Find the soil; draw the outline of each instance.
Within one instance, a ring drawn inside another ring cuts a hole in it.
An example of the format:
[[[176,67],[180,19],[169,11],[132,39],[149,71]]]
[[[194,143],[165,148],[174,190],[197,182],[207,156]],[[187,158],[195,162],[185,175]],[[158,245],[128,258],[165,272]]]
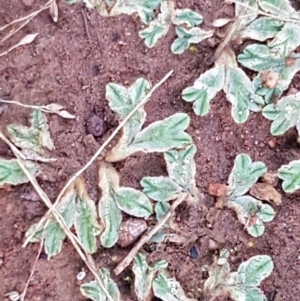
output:
[[[128,85],[140,76],[146,78],[154,84],[173,68],[175,74],[155,92],[146,106],[148,124],[177,112],[187,112],[192,119],[188,131],[197,147],[195,158],[197,169],[196,184],[203,197],[199,205],[182,204],[176,212],[175,218],[185,232],[196,238],[181,245],[170,243],[143,247],[149,263],[163,258],[169,262],[168,272],[177,278],[189,296],[202,300],[201,290],[207,275],[202,266],[212,264],[212,255],[223,247],[231,251],[230,261],[233,271],[244,261],[257,254],[267,254],[273,258],[275,265],[273,273],[260,286],[271,301],[299,301],[300,260],[299,193],[289,195],[283,194],[283,203],[275,208],[277,214],[273,222],[267,223],[264,235],[256,239],[249,236],[237,219],[235,213],[228,209],[220,209],[217,219],[212,221],[211,216],[216,216],[215,199],[207,193],[209,183],[226,183],[236,155],[242,152],[249,154],[253,160],[263,161],[270,170],[277,170],[280,166],[300,157],[296,130],[292,129],[280,138],[272,137],[269,130],[271,124],[258,113],[251,113],[249,120],[243,125],[234,124],[230,114],[231,106],[222,92],[212,102],[210,113],[203,118],[193,114],[192,105],[181,100],[181,92],[185,87],[190,86],[199,75],[212,66],[214,52],[220,39],[216,36],[197,45],[196,51],[185,51],[180,57],[170,53],[170,46],[175,36],[174,28],[150,50],[146,48],[137,33],[140,27],[139,19],[128,16],[101,18],[95,11],[83,9],[80,5],[69,6],[59,2],[59,19],[57,24],[53,23],[47,11],[40,14],[11,39],[1,45],[1,52],[20,40],[26,33],[40,33],[34,42],[11,52],[0,59],[0,98],[12,99],[29,104],[40,104],[59,103],[76,116],[76,120],[68,120],[52,114],[47,115],[55,147],[50,156],[58,158],[58,162],[45,164],[43,178],[38,181],[51,200],[55,200],[58,193],[69,177],[85,164],[116,127],[117,119],[108,106],[105,97],[105,86],[110,82]],[[42,217],[47,210],[28,183],[8,191],[0,190],[0,300],[6,292],[23,290],[38,252],[39,244],[31,244],[22,249],[25,231]],[[84,300],[80,293],[76,274],[86,267],[69,242],[65,241],[61,253],[48,261],[43,253],[38,260],[35,272],[29,286],[26,298],[33,301],[44,300],[77,301]],[[134,155],[115,165],[120,173],[123,185],[139,188],[139,181],[144,175],[158,176],[166,173],[162,154]],[[213,20],[220,17],[232,17],[233,7],[220,0],[180,0],[176,6],[190,8],[203,15],[204,21],[202,27],[208,29]],[[36,9],[38,1],[25,1],[27,5],[19,0],[2,0],[0,10],[0,26],[5,24]],[[100,249],[94,256],[97,266],[107,267],[111,272],[132,247],[107,249]],[[0,124],[2,129],[9,123],[27,124],[30,110],[12,105],[1,108]],[[119,277],[113,276],[125,300],[137,300],[133,292],[132,284],[125,281],[126,276],[134,277],[129,267]],[[96,163],[84,175],[90,196],[95,200],[99,199]],[[5,144],[0,142],[0,156],[12,157],[12,153]],[[300,75],[296,75],[292,84],[293,89],[300,90]],[[85,281],[93,278],[88,272]],[[99,137],[93,138],[94,130]],[[193,246],[193,257],[189,252]],[[277,188],[282,193],[279,183]],[[212,248],[211,239],[215,241]]]

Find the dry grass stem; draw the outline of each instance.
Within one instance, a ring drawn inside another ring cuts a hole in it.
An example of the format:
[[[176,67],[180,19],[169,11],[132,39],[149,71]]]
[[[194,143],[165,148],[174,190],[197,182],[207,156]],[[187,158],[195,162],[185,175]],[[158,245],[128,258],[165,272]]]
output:
[[[84,248],[78,240],[78,238],[70,231],[66,225],[64,220],[60,214],[55,207],[53,208],[51,202],[46,194],[39,185],[34,177],[32,176],[23,163],[23,162],[19,155],[20,151],[15,148],[11,148],[15,155],[19,164],[19,165],[32,184],[36,191],[47,207],[52,209],[52,213],[55,218],[61,227],[64,231],[76,250],[79,255],[93,275],[97,281],[100,287],[106,295],[109,301],[114,301],[105,287],[102,282],[98,274],[98,272],[94,263],[91,256],[90,256],[85,252]],[[9,141],[0,130],[0,138],[5,142]],[[45,229],[46,224],[43,228]],[[11,142],[9,145],[11,147]]]
[[[49,216],[53,209],[55,209],[61,198],[68,188],[75,180],[79,176],[93,163],[102,152],[105,148],[113,139],[122,128],[124,125],[137,110],[147,102],[152,95],[155,90],[160,86],[170,77],[174,70],[172,70],[167,74],[155,85],[152,88],[144,98],[128,115],[118,126],[113,132],[110,136],[101,146],[84,167],[83,167],[72,176],[63,188],[59,194],[55,202],[49,209],[47,213],[42,217],[37,226],[36,229],[40,228]],[[24,248],[30,241],[35,234],[35,230],[26,240],[23,245]]]
[[[114,271],[116,275],[119,275],[131,262],[142,246],[150,240],[163,226],[175,211],[176,208],[186,199],[187,195],[186,193],[183,193],[179,195],[179,196],[174,202],[167,213],[165,215],[152,229],[152,230],[145,234],[137,243],[122,261],[115,269]]]

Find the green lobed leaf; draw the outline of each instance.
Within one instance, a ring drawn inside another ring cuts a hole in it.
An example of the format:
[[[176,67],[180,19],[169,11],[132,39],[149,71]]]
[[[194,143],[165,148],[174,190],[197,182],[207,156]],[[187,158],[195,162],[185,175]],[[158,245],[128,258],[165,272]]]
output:
[[[238,62],[243,65],[243,66],[252,70],[260,72],[261,71],[265,71],[271,69],[279,73],[285,68],[286,63],[284,58],[282,58],[280,54],[272,51],[266,46],[261,44],[251,44],[244,48],[243,53],[239,54],[237,57]]]
[[[62,229],[57,221],[51,221],[47,226],[44,233],[45,240],[44,245],[45,249],[45,253],[48,255],[48,259],[57,254],[61,252],[63,240],[65,239],[66,235],[63,229]],[[76,212],[75,207],[76,192],[74,187],[70,187],[63,197],[62,197],[61,201],[56,208],[63,218],[68,228],[69,228],[73,225],[75,213]]]
[[[184,113],[177,113],[163,120],[154,122],[137,134],[132,144],[132,148],[133,152],[137,151],[152,152],[164,152],[169,150],[173,148],[180,148],[192,143],[192,139],[188,134],[184,132],[189,125],[190,119],[188,115]]]
[[[239,284],[242,284],[247,287],[259,286],[261,282],[271,274],[274,267],[274,264],[271,257],[267,255],[258,255],[252,257],[248,260],[240,265],[237,271],[237,274],[236,279]]]
[[[0,159],[0,186],[7,184],[10,185],[17,185],[29,182],[29,180],[21,168],[18,162],[18,160],[14,159],[8,160],[1,158]],[[26,168],[30,173],[32,176],[36,176],[39,172],[39,166],[36,164],[30,161],[23,161],[23,163]]]
[[[191,299],[186,297],[182,288],[180,285],[180,283],[173,278],[168,278],[165,274],[161,273],[159,273],[156,277],[153,282],[153,290],[155,297],[159,298],[164,301],[196,301],[196,299]]]
[[[118,175],[114,168],[109,164],[102,162],[100,166],[99,173],[99,179],[100,177],[99,185],[102,191],[102,196],[99,203],[99,215],[101,219],[104,224],[105,229],[101,236],[101,243],[105,248],[110,248],[118,241],[120,225],[122,220],[122,215],[121,211],[118,207],[114,199],[114,195],[115,191],[119,188],[119,180]]]
[[[140,31],[139,32],[139,36],[143,39],[144,39],[145,44],[148,48],[152,48],[156,44],[159,39],[166,35],[169,29],[172,10],[172,2],[163,1],[161,4],[161,12],[158,16],[157,18],[150,22],[149,27],[146,28]]]
[[[88,283],[85,283],[80,286],[80,291],[83,296],[94,301],[109,301],[109,300],[103,290],[101,289],[96,280],[95,280]],[[121,301],[121,296],[118,288],[117,285],[111,278],[108,270],[102,267],[99,271],[99,276],[104,286],[114,301]]]
[[[195,182],[196,166],[194,160],[194,156],[196,152],[196,148],[193,144],[187,146],[183,149],[179,151],[175,150],[171,150],[164,153],[164,157],[166,162],[169,176],[172,179],[181,187],[186,191],[193,197],[197,197],[198,193]]]
[[[262,112],[263,116],[268,119],[273,121],[271,125],[271,129],[270,130],[272,135],[276,136],[284,134],[287,130],[295,126],[297,127],[298,133],[300,136],[300,125],[299,121],[300,111],[300,93],[296,93],[298,94],[291,95],[281,98],[279,102],[275,106],[274,104],[270,104],[265,107]]]
[[[181,27],[176,27],[176,33],[178,37],[179,38],[175,39],[171,46],[171,52],[175,54],[179,54],[183,53],[186,49],[188,49],[191,43],[195,44],[200,42],[203,40],[213,36],[214,31],[206,31],[201,29],[197,27],[194,27],[190,29],[186,29]]]
[[[252,22],[244,29],[243,29],[239,35],[242,39],[249,38],[254,40],[263,41],[272,38],[281,30],[285,22],[267,17],[260,17]]]
[[[91,254],[96,252],[97,248],[96,240],[96,236],[100,234],[102,229],[97,220],[96,206],[93,200],[91,200],[86,191],[85,185],[82,179],[78,179],[76,183],[76,189],[78,194],[76,200],[76,210],[74,224],[77,235],[79,240],[87,252]]]
[[[34,110],[31,114],[30,119],[31,126],[29,127],[13,124],[7,126],[6,130],[10,138],[15,145],[23,149],[28,149],[36,152],[40,154],[44,153],[43,147],[53,151],[54,147],[53,141],[51,138],[48,125],[46,116],[39,110]]]
[[[134,263],[132,269],[135,276],[134,287],[135,285],[135,292],[137,297],[139,301],[150,301],[152,297],[152,293],[151,289],[153,280],[157,271],[162,270],[167,268],[168,264],[165,260],[158,261],[154,265],[148,266],[145,256],[139,253],[134,257]]]
[[[169,201],[174,199],[178,193],[182,191],[182,188],[171,179],[167,177],[159,176],[161,177],[146,177],[142,178],[141,183],[140,183],[143,188],[143,193],[147,195],[150,198],[156,201],[162,202],[163,201]]]
[[[255,112],[259,112],[264,104],[264,100],[260,96],[256,95],[254,89],[250,80],[243,70],[239,68],[233,68],[230,66],[226,66],[226,74],[225,78],[224,91],[228,100],[232,103],[231,115],[236,123],[242,123],[246,122],[250,114],[250,110]]]
[[[271,51],[271,52],[280,54],[282,57],[286,57],[300,45],[300,28],[299,24],[295,23],[290,23],[286,22],[283,27],[281,31],[277,33],[273,40],[269,43],[268,42],[268,47]]]
[[[146,95],[147,90],[150,88],[149,82],[142,78],[138,78],[128,89],[118,84],[110,83],[106,86],[106,96],[109,105],[111,109],[119,115],[121,121],[127,117],[129,113],[133,110],[136,105],[141,102]],[[123,127],[123,132],[121,137],[118,143],[108,154],[106,158],[107,161],[123,159],[122,154],[126,157],[128,151],[128,147],[132,142],[134,138],[141,129],[146,117],[146,113],[143,107],[141,107],[133,114],[131,118],[127,121]]]
[[[233,168],[229,177],[227,190],[230,197],[240,196],[246,193],[253,185],[253,184],[257,182],[258,178],[262,176],[267,170],[265,164],[261,162],[252,162],[251,158],[246,154],[239,154],[235,159]]]
[[[146,195],[139,191],[132,188],[124,187],[117,189],[113,197],[119,209],[125,212],[130,215],[137,217],[149,217],[152,213],[153,211],[151,203],[147,197]]]
[[[189,9],[176,9],[174,13],[172,15],[172,23],[176,25],[186,25],[189,27],[193,27],[202,23],[203,19],[201,15]]]
[[[294,160],[296,161],[292,161],[287,165],[282,165],[279,169],[277,173],[278,179],[279,177],[282,181],[283,179],[282,185],[282,189],[287,193],[292,193],[299,189],[300,187],[300,160]]]
[[[273,220],[275,216],[275,212],[271,206],[263,203],[250,196],[241,196],[237,197],[231,198],[227,206],[235,210],[241,223],[245,225],[245,227],[250,235],[254,237],[258,237],[262,235],[264,231],[264,227],[263,222],[269,222]]]
[[[193,109],[196,115],[202,116],[206,115],[209,111],[210,107],[210,102],[223,87],[225,78],[225,70],[223,65],[216,65],[215,67],[207,71],[198,78],[194,83],[192,87],[185,88],[182,92],[182,97],[185,101],[189,102],[193,102]]]

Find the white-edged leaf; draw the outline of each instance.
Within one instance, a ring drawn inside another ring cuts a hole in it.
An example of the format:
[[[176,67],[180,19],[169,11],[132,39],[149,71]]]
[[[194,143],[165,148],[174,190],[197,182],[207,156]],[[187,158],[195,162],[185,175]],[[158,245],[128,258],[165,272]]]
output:
[[[255,300],[256,301],[268,301],[268,300],[261,290],[257,287],[251,287],[247,288],[236,285],[237,286],[232,286],[228,287],[228,289],[230,296],[233,300],[238,301],[242,300],[249,301]]]
[[[45,230],[44,235],[45,240],[44,242],[45,252],[48,256],[48,260],[49,259],[57,254],[61,252],[63,240],[65,239],[66,235],[63,229],[62,229],[57,221],[51,221],[47,226]],[[69,228],[73,225],[75,213],[76,211],[75,207],[76,191],[72,185],[66,192],[62,198],[60,202],[56,207],[57,211],[61,214],[68,228]]]
[[[277,173],[278,179],[279,177],[282,181],[283,179],[282,185],[282,189],[287,193],[292,193],[299,189],[300,187],[300,160],[294,160],[296,161],[292,161],[287,165],[282,165],[279,169]]]
[[[149,217],[152,213],[153,211],[151,203],[146,195],[139,191],[132,188],[126,187],[122,187],[117,189],[113,197],[119,209],[125,212],[130,215],[137,217]]]
[[[176,54],[180,54],[184,52],[185,50],[189,48],[190,44],[195,44],[200,42],[203,40],[213,36],[214,31],[210,30],[211,31],[206,31],[201,29],[197,27],[194,27],[190,29],[186,29],[181,27],[176,27],[176,33],[178,37],[179,38],[175,39],[171,46],[171,49],[172,53]]]
[[[201,15],[189,9],[176,9],[172,16],[172,23],[176,25],[182,25],[184,24],[189,27],[193,27],[197,25],[201,24],[203,19]]]
[[[167,166],[168,173],[170,178],[174,180],[177,184],[190,194],[190,195],[196,199],[198,195],[198,191],[196,187],[195,179],[196,171],[196,167],[194,159],[194,156],[196,152],[196,148],[194,144],[186,146],[184,149],[178,151],[176,150],[171,150],[164,153],[164,156]]]
[[[238,196],[240,197],[231,198],[228,202],[228,207],[235,210],[241,223],[245,225],[245,227],[250,235],[254,237],[258,237],[262,235],[264,231],[264,227],[263,222],[269,222],[273,220],[275,216],[275,212],[271,206],[267,204],[263,204],[263,203],[250,196]]]
[[[184,113],[177,113],[163,120],[154,122],[137,134],[132,144],[132,151],[155,152],[164,152],[169,150],[173,148],[181,148],[192,143],[190,135],[184,132],[190,124],[190,119],[188,115]]]
[[[51,138],[48,125],[46,116],[39,110],[34,110],[31,114],[30,119],[31,126],[29,127],[24,126],[20,125],[11,124],[6,127],[7,132],[10,138],[15,145],[23,149],[29,149],[34,151],[42,155],[44,152],[43,147],[53,151],[54,147],[53,141]]]
[[[156,277],[153,282],[153,290],[155,297],[159,298],[164,301],[196,301],[196,299],[191,299],[186,297],[182,288],[180,285],[180,283],[173,278],[168,278],[165,274],[161,273],[159,273]]]
[[[270,104],[265,107],[262,112],[263,116],[268,119],[273,121],[270,130],[272,135],[276,136],[284,134],[289,128],[296,126],[299,135],[300,137],[300,93],[296,93],[298,94],[291,95],[281,98],[277,104]]]
[[[11,185],[17,185],[29,182],[29,180],[21,168],[16,159],[12,159],[8,160],[1,158],[0,159],[0,186],[2,186],[6,184]],[[23,161],[23,163],[26,168],[30,173],[33,177],[40,173],[39,172],[39,166],[36,164],[32,162],[28,161]]]
[[[85,283],[80,286],[80,291],[83,296],[90,299],[94,301],[109,301],[109,300],[103,290],[101,289],[96,280],[95,280],[88,283]],[[106,268],[101,268],[99,271],[99,276],[104,286],[111,297],[114,301],[121,301],[121,296],[118,288],[116,283],[111,279],[109,272]]]
[[[157,42],[159,39],[166,35],[169,29],[170,25],[170,21],[173,8],[173,3],[172,1],[166,2],[168,1],[163,1],[161,4],[161,12],[158,16],[157,18],[150,22],[148,27],[140,31],[139,30],[139,34],[140,38],[144,39],[145,44],[148,48],[152,48]]]
[[[149,23],[152,17],[153,12],[163,0],[125,0],[127,1],[121,0],[117,0],[110,13],[111,16],[114,16],[122,14],[126,14],[131,15],[135,13],[137,13],[141,19],[142,23]]]
[[[224,85],[225,75],[225,69],[223,65],[220,64],[207,71],[203,74],[195,81],[193,86],[185,88],[182,92],[182,97],[185,101],[189,102],[193,102],[193,109],[196,115],[202,116],[206,115],[209,111],[210,107],[210,102],[216,95],[220,91],[221,91]]]
[[[257,0],[236,0],[235,3],[235,16],[240,19],[240,21],[239,28],[243,28],[257,18],[258,14],[258,5]],[[240,3],[242,4],[237,4]]]
[[[298,23],[292,23],[286,22],[280,32],[277,33],[273,40],[269,43],[268,44],[269,49],[273,52],[275,53],[279,53],[282,57],[286,57],[300,45],[300,27]]]
[[[135,285],[135,292],[137,297],[139,301],[150,301],[152,298],[152,293],[151,289],[153,280],[157,271],[162,270],[167,268],[168,264],[166,261],[162,260],[157,262],[153,265],[149,266],[144,255],[138,253],[134,258],[134,263],[132,269],[135,276],[134,287]]]
[[[94,202],[88,195],[86,191],[85,185],[82,179],[78,179],[76,182],[77,197],[76,200],[76,210],[74,224],[77,235],[79,240],[87,252],[91,254],[97,251],[97,247],[96,240],[96,236],[100,234],[102,229],[97,220],[97,216],[96,207]]]
[[[252,162],[251,158],[246,154],[239,154],[235,159],[233,168],[229,177],[228,182],[228,186],[227,190],[229,196],[235,197],[236,196],[240,196],[244,194],[252,187],[254,183],[256,183],[259,177],[266,173],[267,169],[264,163],[260,162]]]
[[[271,273],[274,267],[274,264],[271,257],[267,255],[258,255],[252,257],[248,260],[240,265],[237,271],[236,279],[238,283],[240,283],[248,287],[259,286],[264,279],[268,277]]]
[[[114,195],[115,191],[119,188],[119,178],[117,173],[115,169],[109,163],[102,162],[100,166],[99,173],[99,185],[102,191],[102,196],[99,203],[99,215],[105,227],[104,231],[101,235],[101,243],[105,248],[110,248],[118,241],[119,235],[119,230],[122,219],[122,215],[121,211],[118,207],[114,199]]]
[[[247,38],[254,39],[252,40],[264,41],[268,39],[273,38],[282,28],[284,24],[284,22],[276,19],[274,19],[267,17],[260,17],[249,24],[246,28],[241,31],[241,33],[238,33],[239,37],[244,39]]]
[[[233,118],[236,123],[244,123],[248,118],[251,110],[252,111],[256,112],[261,111],[264,101],[260,96],[256,95],[252,84],[250,80],[244,71],[240,68],[238,66],[235,60],[234,55],[232,51],[228,51],[225,55],[227,62],[225,69],[225,83],[223,88],[227,98],[232,104],[231,114]]]
[[[143,193],[147,195],[150,198],[156,201],[162,202],[163,201],[169,201],[174,199],[178,193],[182,191],[182,188],[171,179],[167,177],[160,176],[160,177],[143,177],[140,183],[143,188]]]

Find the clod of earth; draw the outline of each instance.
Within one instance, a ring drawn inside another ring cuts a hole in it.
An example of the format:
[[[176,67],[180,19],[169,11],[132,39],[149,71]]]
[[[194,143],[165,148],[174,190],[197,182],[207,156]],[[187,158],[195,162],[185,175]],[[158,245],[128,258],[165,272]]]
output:
[[[106,129],[106,125],[104,120],[100,117],[96,115],[92,115],[94,116],[89,117],[87,121],[87,132],[95,137],[99,137],[102,136]]]

